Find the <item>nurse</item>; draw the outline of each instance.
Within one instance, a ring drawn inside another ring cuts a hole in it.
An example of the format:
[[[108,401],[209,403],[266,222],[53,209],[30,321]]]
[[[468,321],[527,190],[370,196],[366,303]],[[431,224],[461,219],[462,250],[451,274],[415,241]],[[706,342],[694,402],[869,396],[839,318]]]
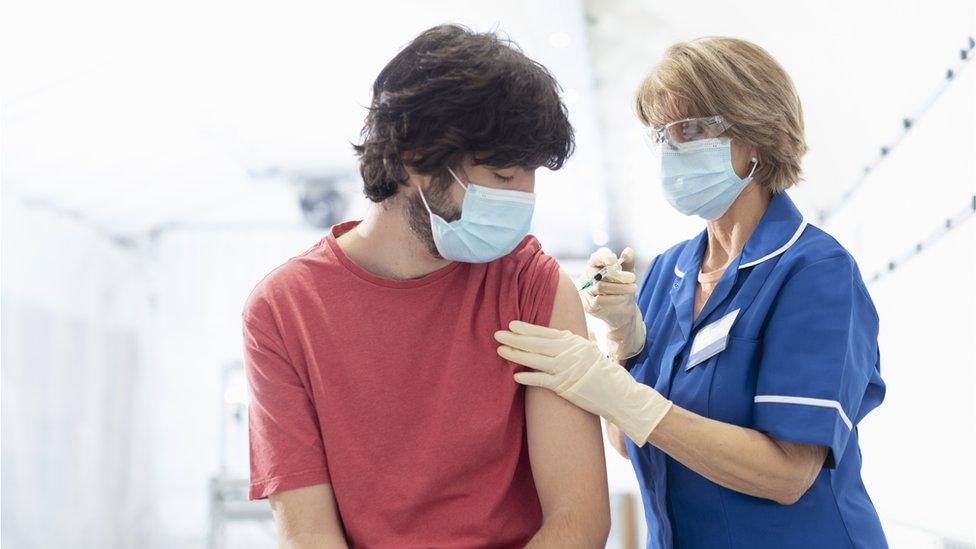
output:
[[[800,180],[800,160],[805,151],[801,106],[790,77],[766,51],[747,41],[712,37],[674,45],[641,84],[636,100],[637,112],[659,154],[664,197],[680,212],[706,220],[703,232],[653,259],[638,289],[632,270],[633,252],[626,248],[619,259],[605,248],[590,257],[589,274],[618,262],[622,268],[583,293],[586,311],[607,323],[609,358],[593,343],[571,333],[515,321],[497,335],[499,355],[532,369],[515,375],[518,383],[546,387],[584,409],[608,419],[611,439],[627,434],[626,451],[639,479],[649,532],[647,546],[691,548],[886,547],[880,520],[862,482],[858,423],[884,400],[885,386],[879,374],[878,316],[853,258],[832,236],[807,222],[785,191]]]

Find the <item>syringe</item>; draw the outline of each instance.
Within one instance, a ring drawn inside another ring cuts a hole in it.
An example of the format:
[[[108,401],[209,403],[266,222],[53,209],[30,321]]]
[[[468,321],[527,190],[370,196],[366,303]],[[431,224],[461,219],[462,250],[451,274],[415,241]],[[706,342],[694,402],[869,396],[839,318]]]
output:
[[[579,291],[585,290],[601,280],[609,274],[620,270],[620,264],[614,264],[612,265],[608,265],[604,267],[591,278],[584,282]]]

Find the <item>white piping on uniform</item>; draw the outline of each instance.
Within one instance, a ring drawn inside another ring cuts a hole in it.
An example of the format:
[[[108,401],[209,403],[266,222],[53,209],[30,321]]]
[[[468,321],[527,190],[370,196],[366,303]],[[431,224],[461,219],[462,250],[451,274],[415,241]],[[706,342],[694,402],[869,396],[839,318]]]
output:
[[[685,273],[680,270],[676,264],[674,267],[674,273],[677,277],[682,278],[685,276]]]
[[[852,423],[844,411],[840,403],[835,400],[819,399],[815,398],[773,395],[757,395],[753,398],[755,403],[777,403],[794,404],[833,408],[837,410],[841,418],[850,431],[853,429]]]
[[[804,218],[797,230],[787,243],[786,242],[783,246],[769,254],[751,262],[740,264],[738,268],[741,269],[753,266],[783,253],[797,241],[808,223]]]

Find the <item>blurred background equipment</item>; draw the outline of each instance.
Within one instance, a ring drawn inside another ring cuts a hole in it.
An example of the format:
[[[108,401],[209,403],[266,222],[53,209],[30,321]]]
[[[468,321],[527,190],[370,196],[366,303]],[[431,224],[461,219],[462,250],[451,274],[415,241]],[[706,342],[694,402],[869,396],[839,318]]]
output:
[[[229,530],[242,523],[258,523],[273,540],[273,517],[266,501],[249,501],[248,497],[247,394],[247,387],[242,361],[233,361],[223,367],[221,399],[223,405],[220,416],[219,465],[218,473],[210,479],[210,522],[207,535],[207,549],[220,549],[237,546],[228,543]]]
[[[321,229],[326,229],[346,219],[344,215],[349,199],[340,191],[334,178],[324,177],[307,179],[301,183],[299,202],[303,217],[311,226]]]
[[[241,309],[250,290],[268,271],[313,246],[336,221],[360,218],[367,209],[350,144],[358,141],[374,76],[399,48],[429,26],[450,21],[507,34],[559,79],[577,138],[577,152],[560,172],[539,171],[533,232],[570,275],[579,277],[585,259],[597,246],[634,247],[641,271],[656,254],[702,230],[700,221],[680,216],[661,198],[656,161],[644,144],[632,103],[637,84],[670,44],[706,34],[747,38],[769,50],[793,77],[803,103],[809,152],[804,161],[804,182],[790,194],[813,224],[823,223],[857,259],[881,316],[882,372],[888,387],[886,401],[862,423],[864,477],[894,548],[975,547],[976,425],[976,223],[970,222],[976,187],[976,87],[971,65],[976,8],[970,0],[910,0],[668,3],[651,0],[535,0],[306,3],[286,1],[262,8],[224,0],[145,6],[113,0],[78,3],[42,0],[5,6],[0,21],[0,326],[2,373],[2,527],[0,541],[5,549],[275,547],[267,502],[246,502],[246,418],[241,370]],[[609,548],[643,546],[643,511],[632,466],[608,446],[607,459],[614,517]]]

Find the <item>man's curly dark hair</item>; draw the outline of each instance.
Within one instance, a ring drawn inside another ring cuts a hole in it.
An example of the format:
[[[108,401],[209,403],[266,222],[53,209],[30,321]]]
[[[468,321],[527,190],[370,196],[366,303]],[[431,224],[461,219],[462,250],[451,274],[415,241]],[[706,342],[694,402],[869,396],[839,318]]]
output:
[[[573,129],[559,95],[560,86],[546,68],[525,56],[516,44],[493,33],[477,33],[457,25],[440,25],[423,32],[398,53],[382,70],[373,84],[371,105],[361,135],[362,142],[354,147],[359,159],[365,195],[374,202],[380,202],[396,194],[399,186],[407,182],[404,162],[420,173],[429,174],[458,165],[465,154],[475,155],[474,163],[492,166],[519,166],[529,169],[543,166],[553,170],[559,169],[574,150]],[[413,153],[407,161],[403,157],[404,152]]]

